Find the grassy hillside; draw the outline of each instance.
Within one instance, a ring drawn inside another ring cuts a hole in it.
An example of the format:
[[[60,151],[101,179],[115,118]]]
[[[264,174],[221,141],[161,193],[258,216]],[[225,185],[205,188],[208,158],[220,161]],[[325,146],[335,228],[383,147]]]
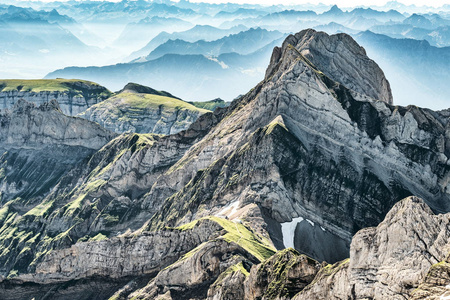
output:
[[[75,79],[41,79],[33,80],[14,79],[10,80],[0,80],[0,92],[19,91],[36,92],[36,93],[44,91],[57,92],[74,92],[76,93],[85,92],[86,90],[94,92],[98,92],[102,93],[105,97],[109,96],[112,93],[104,87],[96,83],[88,81]]]
[[[224,100],[220,99],[214,99],[214,100],[202,102],[188,102],[190,103],[196,107],[208,110],[213,111],[218,107],[225,107],[229,106],[230,102],[225,102]]]
[[[114,107],[119,110],[121,110],[125,108],[142,110],[149,109],[164,109],[168,110],[183,109],[188,109],[194,111],[198,111],[202,113],[208,112],[208,110],[197,107],[189,103],[175,98],[164,96],[151,94],[147,94],[127,92],[122,92],[110,98],[91,107],[91,110],[96,109],[100,109],[105,108],[109,106]]]

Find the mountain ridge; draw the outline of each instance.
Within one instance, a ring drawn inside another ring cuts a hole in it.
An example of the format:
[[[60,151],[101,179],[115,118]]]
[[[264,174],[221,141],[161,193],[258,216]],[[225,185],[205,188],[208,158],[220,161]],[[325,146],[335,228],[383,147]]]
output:
[[[27,296],[46,294],[57,297],[77,294],[79,298],[88,299],[94,292],[82,282],[91,279],[95,290],[107,291],[103,298],[139,299],[164,297],[168,299],[230,297],[242,296],[249,299],[262,297],[310,299],[309,295],[375,297],[375,290],[383,296],[403,297],[416,288],[433,264],[443,260],[446,253],[448,215],[434,216],[432,209],[437,212],[450,212],[447,178],[449,173],[448,113],[414,107],[393,106],[389,84],[381,69],[351,37],[343,34],[330,36],[313,30],[305,30],[287,37],[281,48],[275,48],[264,79],[246,94],[236,99],[227,107],[203,114],[185,130],[172,135],[126,134],[115,136],[90,157],[66,174],[31,212],[15,215],[13,200],[1,215],[5,221],[0,232],[0,248],[20,254],[16,256],[0,254],[3,276],[1,285],[20,291],[26,285],[30,285]],[[111,247],[118,253],[126,253],[130,258],[126,265],[109,251]],[[111,257],[106,263],[89,264],[92,257]],[[386,266],[393,267],[393,277],[386,282]],[[416,225],[432,230],[416,231]],[[428,254],[442,251],[430,260]],[[21,228],[29,229],[25,238]],[[412,271],[411,277],[399,278]],[[412,249],[411,256],[405,256],[408,249]],[[0,296],[10,297],[0,289]],[[336,264],[319,264],[323,260]],[[412,258],[403,264],[403,257]],[[297,250],[285,249],[293,245]]]

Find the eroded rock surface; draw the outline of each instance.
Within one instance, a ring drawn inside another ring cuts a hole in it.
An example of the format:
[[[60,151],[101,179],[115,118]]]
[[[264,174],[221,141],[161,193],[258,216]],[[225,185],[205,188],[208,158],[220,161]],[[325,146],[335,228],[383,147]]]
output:
[[[175,262],[157,274],[149,274],[136,267],[142,262],[127,268],[127,282],[116,293],[117,298],[191,299],[229,299],[240,295],[284,299],[304,288],[296,297],[300,299],[406,297],[422,283],[431,266],[444,260],[448,253],[447,216],[432,213],[450,211],[448,187],[449,120],[445,113],[418,108],[392,106],[388,83],[378,67],[351,38],[344,35],[329,36],[309,30],[287,38],[282,48],[276,48],[264,81],[226,108],[203,114],[185,130],[172,135],[124,134],[114,139],[63,176],[48,195],[37,204],[19,210],[11,203],[2,207],[0,237],[0,271],[5,278],[2,285],[21,287],[20,278],[33,278],[33,285],[48,287],[53,277],[62,280],[60,287],[73,279],[82,287],[81,281],[94,274],[109,287],[112,279],[109,268],[102,269],[97,262],[75,271],[78,257],[81,248],[100,261],[116,260],[124,250],[119,238],[132,232],[149,232],[148,237],[171,228],[191,228],[198,220],[211,219],[220,224],[224,232],[196,245],[195,251],[186,257],[180,252],[173,256]],[[268,278],[275,280],[282,278],[283,293],[272,293],[275,289],[264,289]],[[295,252],[285,252],[283,257],[273,256],[275,248],[281,250],[292,246],[312,260]],[[82,243],[102,238],[94,251]],[[427,205],[413,197],[394,206],[400,200],[410,195],[421,196]],[[324,260],[335,265],[324,264],[320,269],[316,262]],[[284,274],[276,266],[291,270]],[[142,274],[151,277],[144,284]],[[232,283],[238,286],[230,291]]]
[[[6,80],[0,81],[0,109],[11,109],[21,98],[38,106],[54,99],[58,102],[63,113],[72,116],[76,115],[84,111],[91,106],[108,98],[112,93],[104,87],[92,82],[80,80],[71,80],[57,79],[53,80]]]
[[[435,215],[423,201],[416,197],[409,197],[396,204],[383,221],[377,227],[362,229],[353,237],[350,254],[350,260],[338,263],[334,266],[328,266],[321,270],[313,283],[295,297],[296,300],[305,299],[341,299],[345,298],[362,299],[408,299],[413,295],[417,300],[427,294],[423,290],[429,289],[433,286],[441,286],[448,281],[445,261],[450,249],[449,237],[450,233],[450,214]]]
[[[157,91],[148,87],[130,83],[123,88],[119,93],[106,100],[91,107],[78,116],[98,123],[104,127],[117,133],[130,132],[142,133],[171,134],[177,133],[188,128],[201,115],[209,111],[198,107],[175,97],[169,93]]]

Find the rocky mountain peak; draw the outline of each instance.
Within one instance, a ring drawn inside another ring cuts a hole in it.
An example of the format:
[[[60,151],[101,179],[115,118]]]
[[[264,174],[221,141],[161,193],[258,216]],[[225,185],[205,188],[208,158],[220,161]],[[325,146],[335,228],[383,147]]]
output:
[[[15,103],[12,109],[13,114],[14,113],[18,113],[18,114],[27,112],[37,107],[36,106],[34,103],[30,102],[27,101],[21,98]]]
[[[49,111],[53,110],[58,111],[62,113],[62,111],[58,102],[56,99],[53,99],[47,102],[44,102],[43,104],[39,106],[40,109],[44,111]]]
[[[389,83],[380,67],[371,59],[367,55],[365,49],[358,44],[353,38],[346,34],[329,35],[324,32],[319,32],[312,29],[307,29],[296,34],[288,36],[284,42],[281,48],[275,48],[272,55],[271,62],[266,72],[266,78],[271,76],[280,62],[287,59],[297,59],[298,55],[305,59],[318,70],[322,72],[331,79],[343,85],[352,90],[376,100],[380,100],[390,104],[394,103]],[[292,56],[291,50],[295,50],[296,54]]]

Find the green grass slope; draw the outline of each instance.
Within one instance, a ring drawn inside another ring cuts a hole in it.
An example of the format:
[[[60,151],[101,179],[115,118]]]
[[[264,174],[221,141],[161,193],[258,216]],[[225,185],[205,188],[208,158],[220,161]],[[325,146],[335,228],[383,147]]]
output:
[[[0,92],[20,91],[25,92],[33,92],[37,93],[46,91],[53,92],[63,92],[82,93],[89,91],[95,92],[100,94],[100,96],[107,97],[111,95],[110,91],[104,87],[96,83],[88,81],[75,79],[48,79],[26,80],[22,79],[0,80]]]

